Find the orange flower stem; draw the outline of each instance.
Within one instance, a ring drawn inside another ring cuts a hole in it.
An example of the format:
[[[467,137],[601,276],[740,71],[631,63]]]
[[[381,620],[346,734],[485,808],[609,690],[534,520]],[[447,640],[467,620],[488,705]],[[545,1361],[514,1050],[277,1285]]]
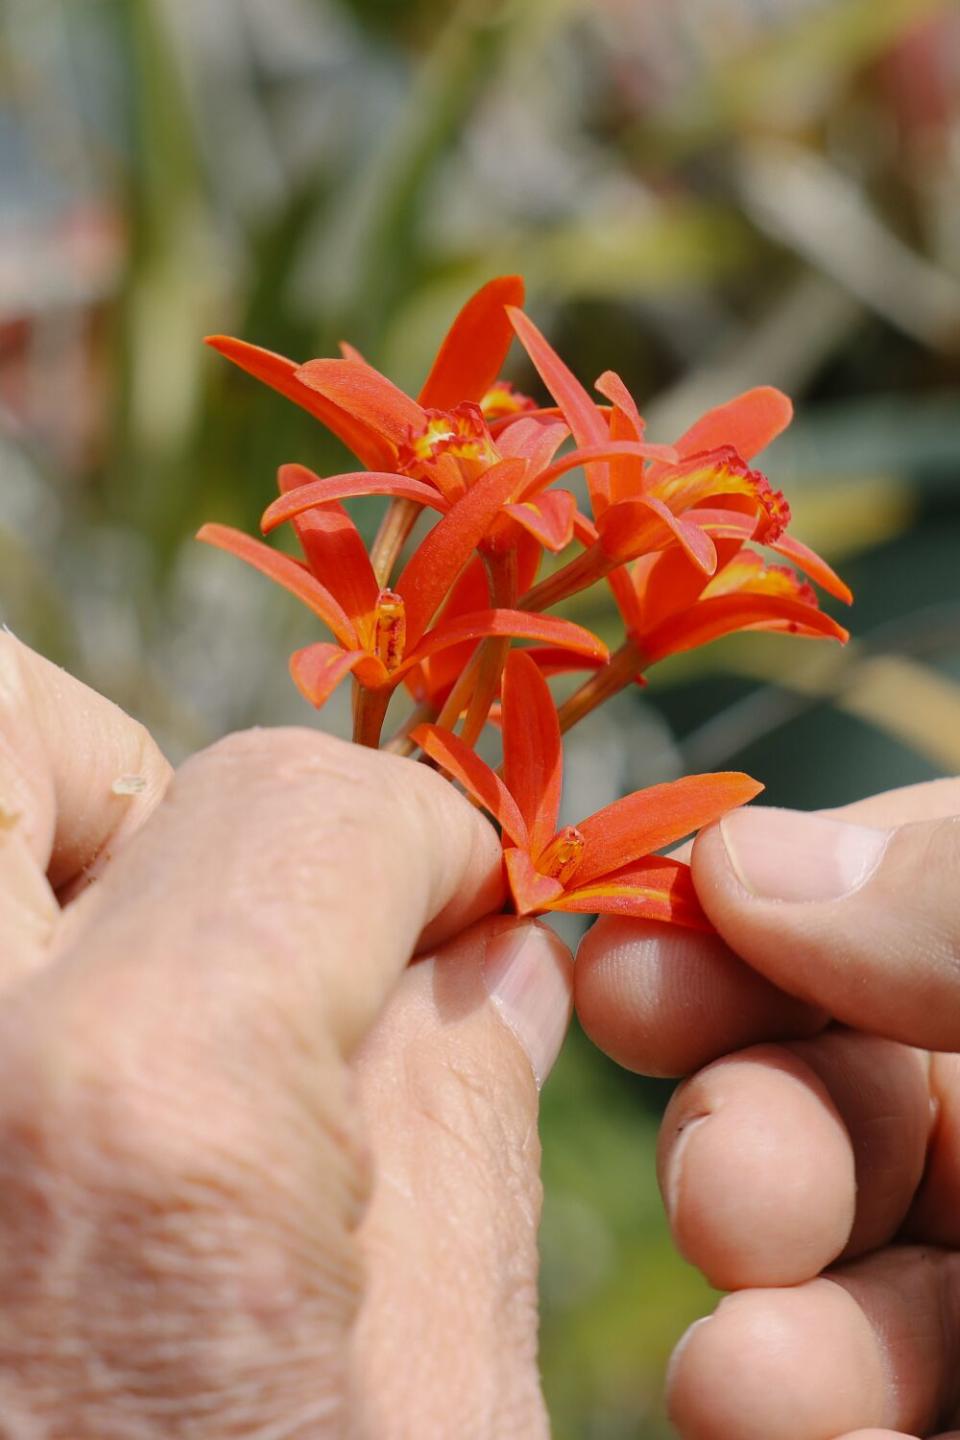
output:
[[[372,688],[357,684],[355,688],[353,742],[372,748],[378,748],[384,720],[392,692],[391,688],[387,685]]]
[[[592,711],[633,682],[644,667],[644,659],[635,641],[628,637],[624,644],[613,654],[609,662],[600,669],[559,707],[558,714],[561,732],[565,733]]]
[[[479,670],[480,648],[478,647],[456,681],[441,709],[435,723],[445,729],[454,730],[459,719],[471,696]]]
[[[502,674],[511,646],[510,637],[493,637],[483,642],[480,648],[476,681],[465,718],[461,738],[466,745],[474,746],[486,723],[490,708],[499,691]],[[502,552],[483,549],[482,554],[488,577],[491,607],[512,609],[516,606],[518,595],[517,553],[513,548]]]
[[[533,587],[519,602],[517,608],[530,612],[541,612],[573,594],[587,588],[614,569],[620,562],[607,556],[598,545],[593,545],[572,561]]]
[[[393,498],[387,508],[370,551],[370,559],[378,585],[383,588],[388,586],[397,559],[414,526],[422,508],[416,501],[406,498]]]

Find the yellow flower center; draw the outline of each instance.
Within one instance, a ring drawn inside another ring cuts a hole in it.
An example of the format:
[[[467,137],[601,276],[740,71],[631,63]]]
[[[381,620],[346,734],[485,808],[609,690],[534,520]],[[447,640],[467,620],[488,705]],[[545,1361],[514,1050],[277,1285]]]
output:
[[[380,592],[377,606],[374,637],[374,651],[388,671],[392,671],[403,660],[406,644],[406,626],[404,601],[400,595],[388,588]]]
[[[555,879],[565,886],[574,875],[580,864],[584,850],[585,842],[581,833],[575,826],[565,826],[555,836],[538,858],[537,869],[543,874]]]

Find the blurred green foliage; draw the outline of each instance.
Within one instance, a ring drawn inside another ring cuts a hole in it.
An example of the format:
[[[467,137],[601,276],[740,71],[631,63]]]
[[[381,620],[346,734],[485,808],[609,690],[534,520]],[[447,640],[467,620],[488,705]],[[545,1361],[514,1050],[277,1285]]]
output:
[[[960,491],[960,232],[957,225],[960,30],[955,6],[935,0],[647,0],[534,0],[398,6],[371,0],[3,0],[0,4],[0,395],[4,481],[0,488],[0,607],[17,632],[142,717],[176,757],[235,725],[311,719],[287,684],[285,654],[311,635],[310,619],[227,558],[198,552],[188,537],[203,518],[254,526],[281,461],[333,466],[338,448],[306,417],[203,351],[204,331],[229,331],[304,359],[349,338],[404,385],[416,385],[454,308],[491,273],[520,269],[529,279],[532,307],[585,380],[613,365],[641,398],[654,439],[670,439],[706,406],[760,380],[784,385],[798,400],[799,422],[764,462],[795,503],[797,532],[838,562],[856,590],[855,641],[843,654],[766,637],[742,637],[663,666],[648,691],[619,705],[598,746],[588,730],[571,748],[572,778],[598,806],[627,786],[693,769],[741,765],[765,781],[771,802],[823,806],[960,767]],[[713,1302],[701,1281],[670,1252],[651,1159],[663,1088],[620,1073],[576,1035],[545,1092],[544,1371],[559,1440],[667,1436],[659,1395],[665,1361],[682,1328]],[[593,624],[613,623],[596,594],[578,603]]]

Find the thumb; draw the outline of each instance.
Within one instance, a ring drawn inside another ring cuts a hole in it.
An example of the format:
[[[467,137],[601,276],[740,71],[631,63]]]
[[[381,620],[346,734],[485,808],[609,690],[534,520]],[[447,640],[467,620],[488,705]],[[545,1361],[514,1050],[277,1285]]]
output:
[[[213,1410],[223,1435],[329,1435],[345,1433],[348,1346],[364,1278],[355,1235],[370,1185],[369,1149],[353,1100],[350,1059],[386,1004],[418,945],[440,943],[501,904],[501,847],[489,824],[445,781],[425,767],[301,730],[235,735],[187,762],[148,821],[66,913],[76,915],[48,965],[25,980],[0,1010],[0,1136],[4,1202],[0,1210],[0,1293],[17,1301],[0,1307],[0,1387],[5,1409],[77,1439],[208,1433]]]
[[[737,811],[700,835],[693,849],[693,877],[702,905],[724,939],[749,964],[782,989],[822,1007],[847,1024],[932,1050],[960,1050],[960,814],[887,827],[856,824],[830,816],[759,807]]]
[[[484,921],[408,971],[356,1060],[360,1105],[374,1159],[374,1193],[358,1234],[368,1280],[354,1339],[352,1412],[361,1435],[416,1435],[424,1440],[464,1434],[535,1440],[549,1433],[536,1367],[537,1235],[541,1195],[537,1128],[538,1088],[558,1054],[571,1012],[572,962],[567,948],[545,926],[500,917]]]

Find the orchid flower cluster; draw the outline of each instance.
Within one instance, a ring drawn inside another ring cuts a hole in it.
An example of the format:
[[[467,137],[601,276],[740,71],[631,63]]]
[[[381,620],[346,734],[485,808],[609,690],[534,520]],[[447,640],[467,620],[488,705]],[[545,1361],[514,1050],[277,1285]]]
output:
[[[619,376],[606,370],[590,395],[523,311],[523,282],[511,275],[493,279],[456,316],[416,401],[345,344],[341,356],[298,363],[239,340],[214,336],[209,343],[221,354],[313,415],[348,447],[362,468],[322,478],[298,463],[280,467],[278,496],[263,513],[262,530],[292,525],[302,560],[225,525],[206,524],[197,537],[238,556],[287,589],[313,611],[332,636],[294,652],[289,667],[300,692],[318,709],[351,676],[355,741],[380,747],[388,708],[398,690],[408,695],[408,715],[385,747],[440,767],[494,818],[502,832],[505,874],[517,914],[602,911],[709,929],[683,862],[656,853],[756,795],[762,786],[739,772],[693,776],[633,793],[574,826],[558,828],[562,783],[562,733],[620,690],[641,682],[654,662],[736,631],[761,630],[844,641],[848,632],[821,609],[810,579],[845,603],[851,593],[825,561],[788,532],[790,509],[784,497],[750,461],[790,423],[789,399],[772,387],[758,387],[707,413],[672,445],[650,443],[637,405]],[[622,622],[623,641],[613,654],[595,634],[547,609],[600,581],[608,586]],[[513,338],[519,339],[551,398],[541,405],[500,377]],[[342,501],[372,494],[391,498],[370,552]],[[501,730],[503,763],[499,774],[475,752],[488,724]],[[546,677],[579,670],[586,677],[558,710]],[[578,468],[585,473],[588,512],[560,481]],[[418,541],[414,532],[425,517],[433,522]],[[540,574],[545,551],[559,558]]]

